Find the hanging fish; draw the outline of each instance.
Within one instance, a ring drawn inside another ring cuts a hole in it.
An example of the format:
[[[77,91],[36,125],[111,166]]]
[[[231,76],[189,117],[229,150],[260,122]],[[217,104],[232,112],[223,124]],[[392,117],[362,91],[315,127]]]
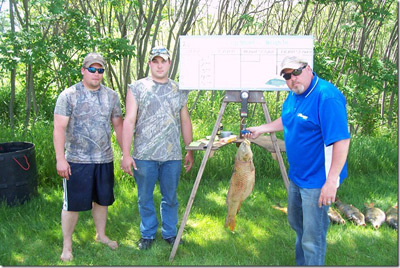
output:
[[[236,225],[236,215],[240,208],[241,202],[245,200],[249,196],[252,191],[254,187],[255,181],[255,170],[253,162],[253,154],[251,150],[250,144],[251,144],[249,140],[245,139],[239,147],[235,157],[234,170],[233,175],[232,175],[226,201],[228,213],[225,222],[225,227],[229,227],[232,232]]]

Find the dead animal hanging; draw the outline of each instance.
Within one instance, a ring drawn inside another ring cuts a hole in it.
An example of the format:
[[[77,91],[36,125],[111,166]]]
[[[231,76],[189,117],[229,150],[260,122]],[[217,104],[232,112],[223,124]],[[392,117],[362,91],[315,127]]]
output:
[[[252,191],[254,187],[255,181],[255,170],[253,162],[253,154],[251,150],[250,144],[251,144],[249,140],[245,139],[239,147],[235,158],[234,171],[231,179],[226,201],[228,211],[225,223],[225,227],[229,227],[232,232],[236,225],[236,215],[240,208],[241,202],[245,200],[249,196]]]

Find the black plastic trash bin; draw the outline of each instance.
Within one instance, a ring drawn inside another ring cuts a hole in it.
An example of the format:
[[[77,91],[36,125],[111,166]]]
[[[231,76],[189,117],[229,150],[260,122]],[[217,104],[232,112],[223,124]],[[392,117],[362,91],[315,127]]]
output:
[[[30,199],[32,196],[37,195],[37,175],[35,155],[35,148],[34,144],[26,142],[12,142],[8,143],[0,143],[0,202],[6,201],[9,206],[21,204]]]

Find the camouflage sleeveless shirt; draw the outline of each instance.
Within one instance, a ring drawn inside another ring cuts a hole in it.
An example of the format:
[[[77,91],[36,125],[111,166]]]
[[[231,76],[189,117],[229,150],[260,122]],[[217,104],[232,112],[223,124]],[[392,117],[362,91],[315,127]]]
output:
[[[153,81],[151,77],[147,77],[137,81],[129,87],[138,105],[137,118],[134,135],[132,157],[136,159],[145,160],[163,161],[174,160],[182,160],[182,155],[180,141],[181,126],[180,119],[180,112],[182,108],[187,103],[188,95],[188,91],[179,90],[179,85],[174,81],[169,78],[167,83],[160,83]]]

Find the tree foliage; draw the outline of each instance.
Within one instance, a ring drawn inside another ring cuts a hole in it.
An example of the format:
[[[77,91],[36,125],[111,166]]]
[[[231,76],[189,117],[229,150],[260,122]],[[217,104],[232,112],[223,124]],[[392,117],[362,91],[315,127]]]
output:
[[[119,92],[121,99],[125,100],[127,85],[135,80],[148,75],[147,55],[151,47],[162,44],[168,47],[173,54],[173,64],[169,75],[174,79],[179,78],[179,35],[313,35],[315,47],[314,68],[319,75],[337,85],[347,98],[349,119],[352,133],[374,134],[385,128],[391,129],[397,122],[398,76],[398,1],[390,0],[364,1],[360,0],[304,0],[300,1],[264,0],[115,0],[86,1],[78,0],[8,0],[8,9],[0,11],[0,90],[0,102],[8,105],[0,107],[0,119],[2,124],[14,128],[14,120],[28,128],[39,119],[51,119],[55,99],[60,91],[80,80],[80,67],[84,55],[92,51],[98,51],[104,55],[107,63],[105,84]],[[213,92],[202,97],[211,96],[208,101],[216,101],[217,107],[223,93]],[[284,100],[279,91],[271,102],[279,104]],[[198,109],[208,109],[209,104],[196,104]],[[0,5],[4,8],[6,1]]]

